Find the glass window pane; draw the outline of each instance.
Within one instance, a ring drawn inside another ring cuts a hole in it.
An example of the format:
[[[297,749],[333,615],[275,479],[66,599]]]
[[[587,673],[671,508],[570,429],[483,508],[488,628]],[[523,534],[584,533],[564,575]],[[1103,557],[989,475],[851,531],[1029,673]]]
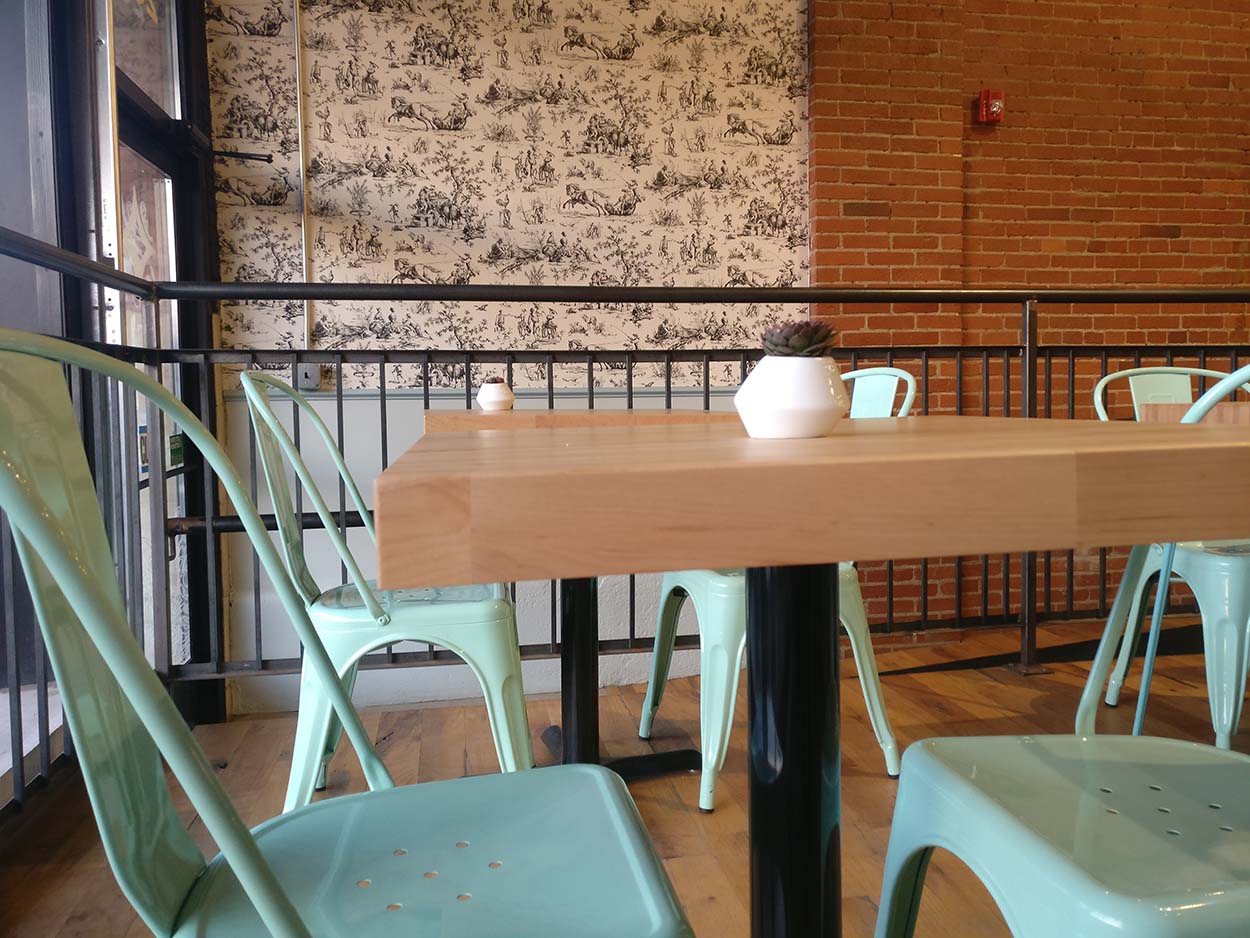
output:
[[[179,117],[177,67],[173,0],[113,0],[114,56],[116,66],[172,117]]]
[[[123,144],[119,148],[118,174],[120,187],[123,270],[147,280],[164,281],[176,279],[173,229],[173,192],[170,178],[133,150]],[[173,332],[176,321],[172,301],[160,303],[159,335],[152,305],[137,297],[123,296],[123,341],[136,345],[176,347],[178,338]]]

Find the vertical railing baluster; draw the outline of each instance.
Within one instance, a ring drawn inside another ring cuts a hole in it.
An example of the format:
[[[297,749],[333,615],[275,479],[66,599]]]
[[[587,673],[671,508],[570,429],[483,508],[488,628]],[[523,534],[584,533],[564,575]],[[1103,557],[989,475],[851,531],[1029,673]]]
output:
[[[34,622],[34,677],[36,693],[36,710],[39,756],[40,775],[45,778],[49,777],[52,763],[48,688],[49,684],[46,649],[41,630]]]
[[[292,442],[296,450],[302,457],[301,438],[301,413],[298,403],[292,398],[289,403],[291,412],[292,426]],[[299,475],[294,474],[294,497],[295,511],[297,518],[303,518],[303,488]],[[300,361],[300,351],[294,351],[292,360],[293,376],[297,371]],[[298,537],[301,548],[304,544],[305,530],[301,522],[298,531]],[[320,374],[320,366],[318,365],[318,377]]]
[[[1002,355],[1002,379],[1003,389],[1002,416],[1007,417],[1011,417],[1011,371],[1010,367],[1011,357],[1010,351],[1005,350]]]
[[[380,351],[378,363],[378,381],[380,436],[380,449],[381,467],[384,472],[389,465],[388,412],[387,384],[386,373],[387,355],[385,351]],[[384,650],[388,666],[395,663],[394,644],[388,644]],[[509,385],[512,378],[509,374]]]
[[[1023,552],[1021,556],[1020,591],[1020,616],[1021,642],[1019,668],[1023,673],[1038,667],[1037,638],[1037,555],[1033,552]],[[1029,299],[1022,304],[1021,383],[1021,416],[1027,420],[1037,416],[1038,325],[1035,300]],[[1004,558],[1004,614],[1009,617],[1008,560]],[[1005,358],[1004,385],[1009,385],[1009,360]]]
[[[11,778],[13,801],[21,805],[25,799],[25,770],[20,668],[18,654],[17,621],[15,609],[16,571],[13,559],[14,548],[10,526],[7,516],[0,516],[0,565],[2,565],[4,582],[3,613],[4,642],[6,659],[6,682],[8,690],[10,751],[12,755]]]
[[[344,399],[343,390],[343,376],[344,356],[342,352],[336,352],[334,360],[335,374],[336,441],[340,452],[346,460]],[[340,475],[338,479],[339,515],[339,526],[340,532],[345,544],[348,536],[346,514],[346,489],[344,481]],[[341,585],[346,585],[348,578],[346,565],[340,560]]]
[[[633,573],[628,576],[628,634],[630,647],[633,648],[637,638],[636,625],[636,577]]]
[[[167,526],[168,510],[168,484],[166,478],[165,428],[164,413],[153,401],[147,400],[147,409],[149,481],[147,525],[150,555],[152,607],[152,647],[150,651],[151,661],[157,673],[167,677],[170,670],[171,623],[170,587]],[[145,369],[154,380],[163,384],[164,375],[162,365],[156,362]]]
[[[1044,414],[1046,418],[1053,418],[1053,354],[1051,350],[1047,349],[1044,356],[1044,376],[1043,380]],[[1051,614],[1053,607],[1052,587],[1053,583],[1053,551],[1046,551],[1043,556],[1043,611],[1048,618]]]
[[[554,654],[558,651],[558,609],[557,592],[558,588],[557,581],[553,579],[549,585],[550,636],[549,637],[549,653]]]
[[[962,555],[955,558],[955,584],[954,588],[955,616],[957,626],[963,628],[963,592],[962,588],[964,559]],[[963,409],[962,387],[963,383],[963,352],[957,349],[955,353],[955,415],[962,415]]]
[[[980,619],[983,626],[988,624],[988,579],[989,575],[988,556],[983,553],[980,557],[981,570],[980,577]],[[982,416],[988,416],[990,403],[989,356],[988,351],[983,351],[981,355],[982,383],[981,392]]]
[[[1108,614],[1107,599],[1107,561],[1108,553],[1106,548],[1100,548],[1098,554],[1099,581],[1098,586],[1098,614],[1101,618]],[[1103,350],[1100,357],[1100,378],[1109,374],[1107,350]]]
[[[214,528],[216,517],[216,476],[206,460],[200,460],[206,528],[203,533],[206,542],[207,588],[209,611],[208,620],[210,624],[209,641],[210,660],[214,671],[218,673],[222,671],[222,650],[224,643],[224,622],[221,591],[222,581],[220,574],[220,540]],[[199,399],[204,412],[198,415],[203,423],[216,402],[209,392],[209,369],[213,367],[209,353],[200,356],[198,369]]]
[[[132,387],[119,383],[118,390],[122,403],[123,422],[121,451],[123,463],[122,484],[120,488],[124,516],[121,543],[114,548],[116,556],[124,558],[124,597],[126,613],[132,633],[142,647],[144,640],[145,609],[144,604],[142,543],[140,513],[140,474],[142,470],[139,447],[138,394]],[[150,432],[147,440],[151,443]]]
[[[261,602],[261,566],[258,553],[248,539],[251,556],[253,628],[254,632],[254,655],[253,666],[259,671],[263,666],[263,616]],[[249,407],[247,411],[248,441],[248,472],[249,494],[253,505],[259,505],[258,496],[258,467],[257,438]],[[292,399],[293,424],[298,427],[299,422],[298,407]],[[255,370],[258,366],[256,355],[252,354],[249,358],[250,367]],[[301,541],[304,527],[300,523],[299,528]],[[294,441],[299,440],[296,432],[293,436]],[[302,517],[297,507],[297,517]],[[293,379],[297,369],[293,369]]]
[[[892,632],[895,624],[895,562],[892,558],[886,561],[886,584],[887,588],[886,597],[886,619],[885,628],[886,632]]]
[[[386,376],[386,355],[384,351],[379,361],[378,368],[379,381],[378,385],[379,409],[380,451],[381,467],[384,472],[389,465],[388,410],[388,392]],[[509,384],[511,384],[511,377],[509,373]]]

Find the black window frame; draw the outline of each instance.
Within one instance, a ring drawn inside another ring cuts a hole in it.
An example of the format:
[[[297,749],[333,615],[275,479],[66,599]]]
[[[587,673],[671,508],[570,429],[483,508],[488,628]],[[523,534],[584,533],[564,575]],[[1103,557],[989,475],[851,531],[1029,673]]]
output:
[[[180,117],[172,118],[118,67],[114,71],[117,140],[168,175],[172,182],[176,271],[180,280],[217,281],[219,269],[205,14],[203,0],[174,0]],[[93,258],[99,255],[92,240],[98,238],[101,191],[112,188],[112,180],[101,180],[100,128],[107,115],[100,113],[97,31],[100,5],[96,0],[48,0],[50,19],[48,50],[52,80],[53,135],[59,246]],[[192,661],[210,660],[211,634],[225,634],[220,613],[210,622],[210,593],[220,595],[221,583],[207,582],[209,537],[220,540],[217,532],[187,534],[188,599]],[[220,722],[226,718],[224,680],[209,680],[172,684],[170,691],[188,722]],[[102,296],[94,285],[65,280],[65,336],[88,341],[98,336],[94,320]],[[178,303],[178,343],[183,348],[213,348],[216,305],[213,301],[185,300]],[[203,382],[185,365],[180,397],[214,435],[217,431],[215,371],[207,365]],[[193,448],[185,454],[185,509],[192,516],[215,516],[221,512],[215,484],[207,496],[201,480],[206,465]]]

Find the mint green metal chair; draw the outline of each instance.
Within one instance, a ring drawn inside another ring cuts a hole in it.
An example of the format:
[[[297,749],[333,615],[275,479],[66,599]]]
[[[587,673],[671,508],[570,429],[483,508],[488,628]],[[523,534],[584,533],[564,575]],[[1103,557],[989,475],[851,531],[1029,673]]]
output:
[[[1158,552],[1153,544],[1144,566],[1150,566],[1157,552],[1160,557],[1159,580],[1133,729],[1134,736],[1142,733],[1170,579],[1174,573],[1190,587],[1197,601],[1202,622],[1209,703],[1218,747],[1228,749],[1238,726],[1245,693],[1250,625],[1250,541],[1212,541],[1202,542],[1169,543]],[[1199,423],[1216,404],[1240,390],[1250,390],[1244,382],[1250,378],[1250,365],[1220,380],[1189,409],[1180,423]]]
[[[746,578],[743,570],[689,570],[666,573],[662,579],[651,675],[639,725],[639,737],[649,739],[667,681],[681,609],[688,597],[698,616],[700,636],[700,714],[702,769],[699,806],[705,813],[714,810],[716,782],[728,749],[746,635]],[[897,776],[900,758],[885,708],[857,572],[851,562],[838,564],[839,618],[848,635],[871,724],[884,755],[888,775]],[[897,416],[907,417],[915,397],[915,379],[906,371],[894,368],[870,368],[846,373],[843,380],[854,382],[850,414],[851,418],[878,418],[891,416],[900,383],[905,388]]]
[[[405,640],[435,644],[453,651],[467,663],[481,684],[500,765],[505,772],[528,768],[534,765],[531,734],[526,713],[514,607],[503,585],[392,591],[380,591],[364,577],[298,449],[271,407],[269,390],[288,396],[324,443],[371,539],[376,539],[372,516],[328,429],[308,400],[286,383],[256,370],[241,376],[258,445],[263,473],[272,499],[287,569],[349,695],[353,689],[360,659],[371,651]],[[314,788],[324,788],[324,775],[340,736],[328,702],[315,676],[306,667],[302,675],[295,745],[284,811],[309,803]],[[323,591],[310,573],[303,550],[302,527],[297,518],[285,464],[290,463],[349,575],[350,584]]]
[[[128,900],[157,938],[263,938],[364,938],[395,934],[465,938],[568,935],[690,938],[692,934],[628,793],[617,775],[596,766],[568,766],[396,788],[376,753],[237,474],[213,436],[155,380],[118,360],[64,342],[13,330],[0,330],[0,505],[10,521],[110,866]],[[217,474],[305,646],[305,659],[318,678],[360,760],[372,791],[298,808],[249,830],[230,804],[216,776],[130,632],[95,491],[62,372],[62,362],[110,376],[138,391],[180,426]],[[163,757],[222,853],[206,862],[171,801]]]
[[[1250,924],[1250,757],[1195,743],[1142,737],[1025,736],[1021,737],[929,739],[915,743],[905,752],[885,865],[875,938],[910,938],[913,934],[927,866],[934,848],[946,849],[967,865],[986,887],[1016,938],[1245,938]]]
[[[1204,623],[1204,631],[1213,633],[1206,640],[1208,681],[1217,746],[1228,748],[1240,714],[1240,697],[1244,693],[1245,667],[1223,653],[1228,642],[1214,638],[1231,628],[1227,623],[1250,616],[1250,542],[1194,542],[1177,546],[1171,573],[1187,583],[1194,592]],[[1204,368],[1164,367],[1130,369],[1105,376],[1094,389],[1094,403],[1100,419],[1109,420],[1104,405],[1105,389],[1111,382],[1128,377],[1136,414],[1143,403],[1192,403],[1191,377],[1197,376],[1218,379],[1217,387],[1225,387],[1222,397],[1241,389],[1249,391],[1246,368],[1237,373],[1241,379],[1229,381],[1229,374]],[[1145,597],[1151,579],[1160,576],[1164,564],[1165,546],[1156,543],[1145,549],[1140,572],[1131,583],[1131,603],[1123,632],[1117,664],[1108,681],[1105,703],[1116,706],[1142,630]],[[1181,422],[1198,422],[1220,398],[1210,397],[1209,391]],[[1140,734],[1150,677],[1145,675],[1139,696],[1135,734]],[[1159,594],[1166,601],[1167,583],[1161,576]],[[1152,640],[1157,644],[1158,632],[1152,629]]]

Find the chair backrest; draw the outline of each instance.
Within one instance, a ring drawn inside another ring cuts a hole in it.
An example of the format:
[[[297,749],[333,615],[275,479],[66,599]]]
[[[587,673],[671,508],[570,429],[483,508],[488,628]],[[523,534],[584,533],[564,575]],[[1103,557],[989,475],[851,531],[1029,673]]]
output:
[[[370,537],[376,539],[372,516],[329,430],[306,398],[287,383],[259,371],[243,373],[241,378],[260,455],[262,469],[271,498],[289,573],[309,604],[322,593],[309,570],[304,551],[301,520],[297,516],[286,470],[288,462],[306,492],[350,578],[372,616],[385,623],[388,619],[348,547],[332,511],[319,490],[301,454],[271,406],[268,390],[273,389],[289,397],[297,407],[296,419],[307,418],[327,448],[348,493],[361,516]]]
[[[853,382],[850,418],[880,418],[893,416],[904,417],[909,414],[916,394],[916,383],[914,378],[907,370],[891,367],[873,367],[847,372],[842,375],[843,380]],[[905,385],[905,395],[895,415],[894,404],[900,381]]]
[[[1192,378],[1196,376],[1210,378],[1223,379],[1228,373],[1210,369],[1179,366],[1152,366],[1127,369],[1112,373],[1102,378],[1094,388],[1094,406],[1099,419],[1103,421],[1110,420],[1104,405],[1106,389],[1113,382],[1124,379],[1128,380],[1134,407],[1134,418],[1140,420],[1140,407],[1144,404],[1166,404],[1191,403],[1193,399]]]
[[[1231,396],[1238,390],[1250,392],[1250,364],[1235,371],[1223,378],[1205,392],[1193,405],[1181,420],[1184,425],[1200,422],[1216,404]]]
[[[66,363],[111,377],[138,391],[177,423],[221,481],[305,645],[305,659],[321,679],[374,789],[393,785],[372,746],[242,484],[221,447],[197,419],[155,379],[108,356],[64,342],[14,330],[0,329],[0,506],[9,518],[107,855],[124,893],[155,935],[170,935],[188,893],[206,863],[173,809],[161,761],[162,755],[271,932],[283,936],[307,936],[306,930],[156,675],[149,667],[128,626],[100,510],[60,364]]]

